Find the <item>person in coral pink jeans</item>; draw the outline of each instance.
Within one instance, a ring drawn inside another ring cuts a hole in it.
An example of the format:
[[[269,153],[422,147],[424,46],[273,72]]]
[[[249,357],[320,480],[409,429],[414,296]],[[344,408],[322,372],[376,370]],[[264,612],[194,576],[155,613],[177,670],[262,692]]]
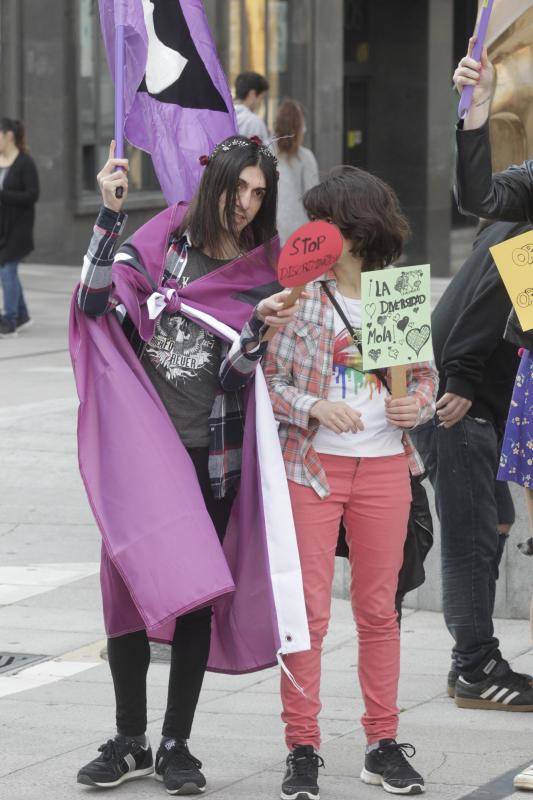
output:
[[[302,302],[296,316],[272,341],[266,356],[265,371],[285,459],[300,555],[312,649],[285,658],[286,666],[303,692],[283,672],[281,689],[288,756],[281,797],[287,800],[315,800],[319,797],[318,778],[320,735],[319,731],[321,652],[329,621],[335,555],[341,519],[345,526],[351,572],[351,599],[359,640],[359,676],[365,707],[362,721],[368,741],[361,778],[366,782],[381,785],[391,793],[412,794],[424,791],[424,781],[404,757],[414,754],[414,747],[396,742],[398,722],[397,696],[400,658],[399,628],[395,600],[411,502],[410,473],[420,474],[424,469],[406,431],[434,417],[437,376],[432,364],[422,363],[407,370],[407,396],[393,400],[389,395],[390,373],[363,373],[359,347],[361,320],[361,271],[385,268],[400,256],[409,229],[392,189],[376,177],[353,167],[339,167],[303,197],[309,218],[331,221],[339,227],[344,240],[343,254],[330,273],[306,287],[311,296]]]

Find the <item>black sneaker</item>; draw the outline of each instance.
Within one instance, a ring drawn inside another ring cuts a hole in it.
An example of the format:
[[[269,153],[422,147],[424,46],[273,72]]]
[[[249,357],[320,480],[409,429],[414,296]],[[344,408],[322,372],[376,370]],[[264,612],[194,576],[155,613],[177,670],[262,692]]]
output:
[[[168,795],[186,795],[204,793],[206,786],[206,779],[200,770],[202,763],[189,752],[186,740],[168,739],[159,749],[156,755],[155,776],[157,780],[164,782]]]
[[[32,326],[33,322],[28,314],[17,317],[16,324],[16,330],[19,331],[26,328]]]
[[[424,780],[407,761],[406,756],[410,758],[417,752],[412,744],[404,743],[399,744],[393,739],[384,739],[379,741],[379,747],[366,754],[364,766],[360,776],[363,782],[374,785],[380,785],[388,792],[398,794],[418,794],[425,791]]]
[[[324,767],[324,761],[315,751],[312,745],[298,745],[287,756],[286,763],[287,767],[281,790],[281,800],[319,800],[318,771],[319,767]]]
[[[111,788],[118,786],[126,781],[152,774],[154,770],[152,752],[148,742],[146,747],[142,747],[137,741],[117,734],[114,739],[110,739],[103,745],[98,748],[101,755],[80,769],[76,781],[81,784],[94,787]]]
[[[472,680],[467,676],[460,675],[457,681],[455,689],[455,702],[458,707],[462,708],[529,712],[533,712],[533,680],[531,676],[514,672],[507,661],[493,658],[484,666],[483,671],[486,676],[480,680]]]
[[[0,320],[0,337],[3,338],[9,337],[13,337],[17,336],[16,328],[15,324],[9,323],[3,316]]]

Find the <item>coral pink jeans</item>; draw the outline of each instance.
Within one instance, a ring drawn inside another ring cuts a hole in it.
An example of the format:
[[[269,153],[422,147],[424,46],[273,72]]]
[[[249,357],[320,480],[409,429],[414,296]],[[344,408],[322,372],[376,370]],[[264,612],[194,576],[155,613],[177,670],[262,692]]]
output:
[[[335,556],[340,520],[344,519],[351,571],[351,601],[359,639],[358,672],[365,708],[362,721],[369,744],[384,738],[395,738],[398,724],[397,694],[400,658],[400,641],[395,599],[410,508],[411,492],[407,459],[405,455],[369,458],[354,458],[321,454],[320,459],[328,478],[331,494],[322,501],[313,489],[290,481],[289,486],[300,556],[311,642],[311,650],[286,656],[285,664],[306,693],[303,697],[282,671],[281,690],[286,739],[289,750],[298,744],[320,747],[319,713],[321,709],[320,696],[321,652],[329,621]]]

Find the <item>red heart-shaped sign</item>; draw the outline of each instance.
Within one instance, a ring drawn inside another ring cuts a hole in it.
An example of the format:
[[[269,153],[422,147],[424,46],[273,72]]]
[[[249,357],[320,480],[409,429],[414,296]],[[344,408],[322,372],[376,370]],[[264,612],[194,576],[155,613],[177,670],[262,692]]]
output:
[[[331,223],[323,221],[315,221],[302,226],[293,233],[284,246],[281,252],[278,264],[278,279],[282,286],[290,288],[304,285],[326,273],[338,260],[342,254],[343,242],[339,229]]]

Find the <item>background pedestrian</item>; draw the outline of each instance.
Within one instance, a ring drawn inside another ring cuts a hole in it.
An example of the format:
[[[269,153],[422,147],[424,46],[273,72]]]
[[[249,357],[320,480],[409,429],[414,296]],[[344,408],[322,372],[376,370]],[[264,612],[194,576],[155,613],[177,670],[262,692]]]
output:
[[[249,138],[256,136],[260,138],[264,144],[268,144],[270,137],[266,123],[257,113],[263,104],[266,94],[269,89],[269,84],[266,78],[257,72],[245,72],[238,75],[235,82],[235,101],[234,105],[237,118],[238,131],[241,135]]]
[[[319,175],[317,161],[311,150],[302,146],[306,131],[304,111],[300,103],[293,99],[287,98],[280,105],[274,125],[275,143],[273,147],[278,158],[279,164],[278,206],[277,219],[278,230],[282,245],[296,229],[307,222],[308,218],[303,203],[303,196],[306,191],[319,183]]]
[[[34,249],[33,234],[35,215],[35,205],[39,196],[39,181],[35,162],[28,152],[23,124],[17,120],[2,118],[0,122],[0,279],[2,283],[4,314],[0,321],[0,336],[15,336],[17,330],[31,323],[18,273],[18,266],[21,260]]]

